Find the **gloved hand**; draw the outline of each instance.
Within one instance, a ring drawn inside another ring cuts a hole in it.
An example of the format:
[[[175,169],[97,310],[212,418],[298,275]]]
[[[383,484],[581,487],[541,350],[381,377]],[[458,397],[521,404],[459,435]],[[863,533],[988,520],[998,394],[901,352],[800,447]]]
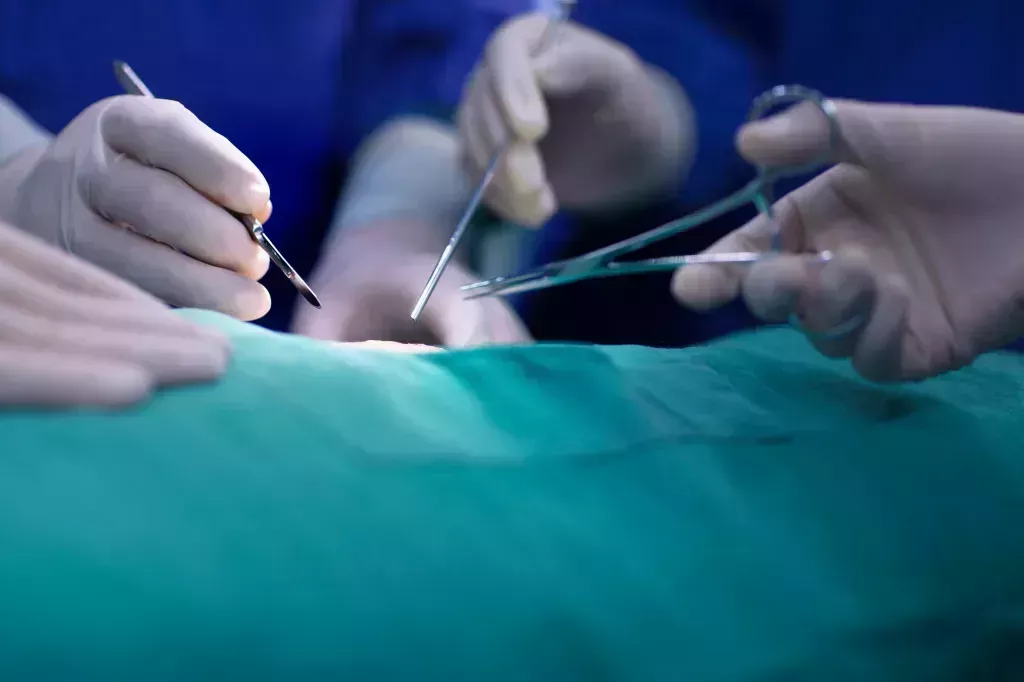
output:
[[[96,267],[62,252],[0,221],[0,405],[24,407],[125,406],[143,401],[156,387],[213,380],[224,372],[229,356],[228,340],[218,332],[198,327],[174,314],[164,304]]]
[[[844,142],[832,157],[839,164],[776,203],[782,250],[793,254],[831,250],[836,257],[824,265],[814,265],[807,256],[785,255],[750,266],[702,266],[679,269],[673,281],[674,294],[686,305],[701,310],[720,306],[742,293],[752,311],[768,321],[783,321],[794,312],[810,332],[813,344],[827,356],[850,357],[862,376],[878,381],[917,380],[961,367],[981,353],[1005,345],[1024,334],[1024,172],[1024,116],[977,109],[866,104],[836,101]],[[750,162],[773,165],[810,162],[829,148],[825,118],[816,109],[804,105],[744,127],[737,138],[740,151]],[[774,226],[760,217],[712,246],[712,252],[770,250]],[[827,332],[852,325],[854,329],[838,336]]]
[[[322,257],[311,277],[311,285],[318,293],[324,305],[321,311],[302,306],[297,310],[291,331],[315,338],[342,341],[363,341],[376,340],[457,347],[531,342],[529,333],[509,305],[498,298],[484,298],[467,301],[459,287],[479,280],[456,262],[450,263],[418,321],[410,320],[410,313],[437,260],[438,252],[430,240],[419,240],[429,229],[417,224],[398,221],[371,224],[346,231],[340,235]]]
[[[509,139],[513,141],[484,198],[489,207],[506,219],[528,226],[542,225],[560,206],[578,210],[605,210],[674,188],[692,160],[693,119],[686,96],[670,77],[641,62],[627,47],[570,21],[553,33],[555,40],[538,53],[549,19],[541,14],[530,14],[508,22],[494,34],[464,93],[457,117],[471,177],[480,179],[496,151]]]
[[[50,144],[25,151],[0,168],[0,217],[136,284],[172,305],[213,309],[246,320],[262,317],[270,307],[269,293],[257,282],[265,273],[270,261],[237,220],[231,217],[221,205],[266,220],[270,212],[268,184],[254,165],[224,138],[211,130],[177,102],[125,96],[102,100],[85,109]]]

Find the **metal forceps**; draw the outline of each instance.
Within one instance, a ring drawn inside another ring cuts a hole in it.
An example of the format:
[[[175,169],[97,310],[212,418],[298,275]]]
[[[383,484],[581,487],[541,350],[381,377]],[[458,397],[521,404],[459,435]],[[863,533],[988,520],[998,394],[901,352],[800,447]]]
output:
[[[453,234],[438,260],[410,315],[411,319],[417,320],[422,313],[447,266],[465,234],[480,203],[512,141],[508,139],[492,156],[483,176],[459,221]],[[569,18],[575,0],[558,0],[558,7],[546,26],[537,49],[537,54],[542,53],[555,44],[560,28]]]
[[[805,174],[825,164],[830,156],[826,153],[819,161],[803,166],[758,167],[756,178],[731,195],[707,207],[647,232],[574,258],[555,262],[525,274],[499,277],[461,287],[469,299],[494,295],[507,295],[558,286],[593,278],[670,271],[686,265],[718,263],[752,263],[773,256],[773,252],[750,252],[710,253],[620,262],[621,257],[696,227],[750,203],[769,219],[774,220],[772,191],[774,184],[781,179]],[[775,108],[787,104],[806,102],[813,104],[828,120],[830,149],[836,149],[841,142],[841,133],[834,103],[816,91],[797,85],[775,87],[755,99],[747,118],[748,122],[757,120]],[[823,251],[816,255],[821,262],[832,259],[831,252]],[[773,251],[778,252],[779,245],[777,232]]]
[[[322,307],[319,300],[314,292],[278,250],[266,235],[263,226],[255,217],[225,209],[247,229],[253,239],[268,255],[272,261],[292,283],[302,296],[312,305],[318,309]],[[123,61],[114,61],[114,74],[123,89],[129,94],[150,98],[155,97],[130,66]]]

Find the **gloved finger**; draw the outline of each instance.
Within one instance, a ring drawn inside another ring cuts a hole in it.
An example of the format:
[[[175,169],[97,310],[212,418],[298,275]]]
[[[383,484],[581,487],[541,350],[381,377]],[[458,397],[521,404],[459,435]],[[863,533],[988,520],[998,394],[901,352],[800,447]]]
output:
[[[496,154],[503,153],[497,161],[494,177],[486,194],[487,205],[504,218],[529,226],[537,226],[551,215],[544,212],[553,206],[553,193],[547,183],[540,154],[535,144],[509,138],[511,134],[496,103],[497,94],[482,95],[475,103],[481,134],[487,153],[480,161],[482,170],[488,168]],[[548,206],[542,204],[546,199]]]
[[[272,215],[273,206],[272,203],[269,199],[264,207],[258,211],[257,211],[247,215],[251,215],[262,224],[267,223]],[[215,199],[200,192],[199,194],[215,205],[221,206]]]
[[[141,366],[114,359],[106,360],[85,356],[21,347],[14,347],[0,342],[0,406],[27,408],[96,407],[114,408],[134,405],[147,399],[153,391],[153,379]]]
[[[45,281],[69,293],[90,295],[112,300],[124,300],[155,307],[164,307],[160,301],[129,283],[85,261],[58,249],[25,232],[0,222],[0,257],[6,266],[22,272],[26,277],[39,281]]]
[[[230,353],[228,344],[211,340],[105,328],[89,322],[65,322],[30,314],[23,310],[12,306],[2,306],[0,310],[3,314],[0,324],[0,337],[6,345],[86,356],[108,361],[120,361],[138,365],[151,374],[157,384],[164,385],[208,381],[219,377],[226,369]]]
[[[769,117],[743,125],[737,135],[737,147],[744,158],[755,165],[770,166],[802,165],[823,162],[835,163],[846,162],[869,167],[887,157],[887,137],[914,139],[914,112],[906,107],[872,104],[846,100],[834,100],[836,128],[832,126],[828,117],[814,104],[805,102]]]
[[[496,165],[494,175],[484,194],[485,204],[502,218],[526,226],[537,226],[548,220],[557,208],[553,191],[547,183],[539,150],[531,142],[508,142],[514,137],[497,105],[498,96],[487,80],[478,74],[469,90],[466,101],[459,111],[458,121],[472,182],[480,182],[498,153],[503,152]]]
[[[484,156],[484,165],[500,150],[505,148],[516,139],[514,131],[510,130],[500,109],[499,99],[501,94],[495,92],[492,84],[488,81],[484,80],[478,93],[478,98],[475,103],[481,137],[486,148]]]
[[[536,56],[534,63],[537,81],[542,92],[554,95],[568,95],[592,89],[604,90],[622,83],[624,79],[640,77],[641,62],[629,48],[600,36],[582,27],[573,27],[577,34],[574,40],[558,42],[548,50]]]
[[[879,278],[875,305],[871,316],[859,337],[859,342],[853,356],[853,366],[861,375],[870,380],[880,382],[924,379],[936,372],[948,368],[936,368],[925,343],[908,333],[908,327],[911,296],[907,282],[897,275],[891,275]]]
[[[462,300],[452,296],[437,302],[423,321],[430,327],[433,334],[446,348],[461,348],[491,345],[516,345],[532,343],[533,339],[523,323],[504,301],[490,299]]]
[[[786,321],[799,310],[801,298],[810,286],[810,268],[814,267],[810,262],[810,255],[781,254],[755,263],[749,266],[749,270],[742,279],[741,287],[745,303],[752,314],[768,323],[780,323]]]
[[[549,20],[543,14],[533,13],[512,20],[501,26],[488,43],[485,55],[485,73],[490,77],[492,90],[497,94],[497,102],[502,114],[515,136],[525,141],[537,141],[545,135],[549,125],[547,108],[536,79],[531,53],[543,34]]]
[[[675,273],[672,282],[672,291],[677,300],[687,307],[700,311],[718,308],[732,301],[739,295],[748,266],[743,264],[700,264],[680,267]],[[758,216],[749,223],[725,236],[703,252],[706,253],[755,252],[771,251],[776,226],[764,216]],[[778,211],[777,217],[784,211]]]
[[[142,303],[132,300],[111,300],[65,290],[12,268],[2,268],[0,272],[0,302],[47,319],[74,322],[85,322],[107,328],[145,332],[161,335],[210,340],[226,344],[227,340],[223,332],[195,324],[173,313],[168,308],[153,306],[148,300]]]
[[[104,111],[101,122],[103,138],[113,151],[130,156],[141,163],[173,173],[192,187],[225,207],[246,214],[253,214],[265,211],[270,195],[269,185],[254,164],[225,138],[212,130],[178,102],[140,97],[119,97]]]
[[[838,252],[830,262],[809,267],[807,285],[801,296],[796,314],[804,330],[817,350],[827,357],[852,357],[859,344],[860,338],[872,317],[877,298],[876,276],[867,252],[852,249]]]
[[[479,113],[486,145],[490,152],[484,164],[489,164],[492,156],[502,150],[506,150],[497,168],[495,183],[502,187],[503,193],[511,195],[513,203],[518,199],[532,195],[540,195],[548,187],[541,155],[535,143],[513,138],[498,107],[496,94],[489,97],[484,95],[479,102]]]
[[[99,224],[89,231],[89,238],[74,245],[76,253],[90,261],[136,284],[173,306],[200,308],[218,311],[245,321],[258,319],[269,311],[271,303],[269,294],[263,286],[253,280],[231,271],[202,263],[170,248],[124,229],[109,224],[96,217]]]
[[[470,345],[518,345],[531,344],[534,340],[527,327],[511,306],[505,301],[493,299],[486,299],[478,301],[486,308],[482,311],[484,322],[481,333],[470,339]]]
[[[494,183],[494,207],[505,218],[527,227],[539,227],[549,220],[556,210],[557,202],[553,191],[546,179],[539,151],[533,143],[514,143],[510,147],[499,165]]]
[[[475,281],[476,277],[460,266],[456,265],[449,268],[441,279],[433,297],[424,312],[421,321],[444,347],[457,348],[499,344],[519,344],[533,342],[529,331],[506,301],[495,298],[486,298],[467,300],[460,287]]]
[[[194,190],[180,178],[166,171],[145,166],[123,155],[116,155],[107,165],[106,172],[89,174],[87,195],[94,210],[109,221],[128,223],[136,231],[208,264],[230,269],[255,279],[265,276],[269,261],[267,255],[254,241],[238,220]]]
[[[469,175],[473,183],[479,182],[485,171],[489,159],[494,152],[490,144],[486,125],[482,119],[481,102],[485,95],[480,92],[481,88],[475,86],[470,88],[466,99],[460,107],[457,116],[457,124],[460,136],[463,158],[469,168]]]
[[[474,339],[480,338],[477,333],[482,321],[481,310],[470,302],[457,301],[451,296],[438,296],[432,299],[420,318],[420,324],[427,329],[429,335],[436,339],[438,344],[446,348],[461,348],[470,346]]]
[[[262,224],[266,224],[271,218],[273,210],[273,206],[272,201],[268,200],[262,209],[251,214]]]

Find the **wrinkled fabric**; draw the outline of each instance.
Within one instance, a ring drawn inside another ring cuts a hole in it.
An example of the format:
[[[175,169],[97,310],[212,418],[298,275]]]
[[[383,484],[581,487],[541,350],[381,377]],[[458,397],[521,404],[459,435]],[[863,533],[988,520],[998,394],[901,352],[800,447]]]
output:
[[[1020,679],[1024,669],[1019,641],[1024,610],[1024,457],[1024,359],[1000,355],[983,358],[973,368],[917,386],[885,389],[858,381],[844,365],[821,359],[790,330],[765,331],[687,350],[551,346],[412,355],[353,349],[283,336],[204,314],[235,337],[235,363],[222,385],[169,392],[136,412],[118,415],[0,414],[0,676],[4,679],[220,679],[773,681],[777,680],[924,681]]]

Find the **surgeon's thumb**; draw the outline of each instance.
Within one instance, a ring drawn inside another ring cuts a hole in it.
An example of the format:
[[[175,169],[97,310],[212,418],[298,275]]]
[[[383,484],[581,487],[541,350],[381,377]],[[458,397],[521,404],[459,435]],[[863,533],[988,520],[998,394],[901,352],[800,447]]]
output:
[[[547,21],[543,14],[533,13],[506,22],[490,39],[486,48],[484,75],[490,78],[489,86],[496,96],[496,103],[503,117],[517,137],[526,141],[536,141],[545,135],[549,125],[547,108],[534,68],[532,51],[542,37]]]
[[[846,162],[868,166],[878,161],[887,147],[887,133],[893,130],[892,124],[912,117],[913,107],[872,104],[846,100],[826,100],[826,108],[811,102],[804,102],[772,116],[748,123],[739,130],[736,139],[738,151],[750,163],[762,166],[797,166]]]

